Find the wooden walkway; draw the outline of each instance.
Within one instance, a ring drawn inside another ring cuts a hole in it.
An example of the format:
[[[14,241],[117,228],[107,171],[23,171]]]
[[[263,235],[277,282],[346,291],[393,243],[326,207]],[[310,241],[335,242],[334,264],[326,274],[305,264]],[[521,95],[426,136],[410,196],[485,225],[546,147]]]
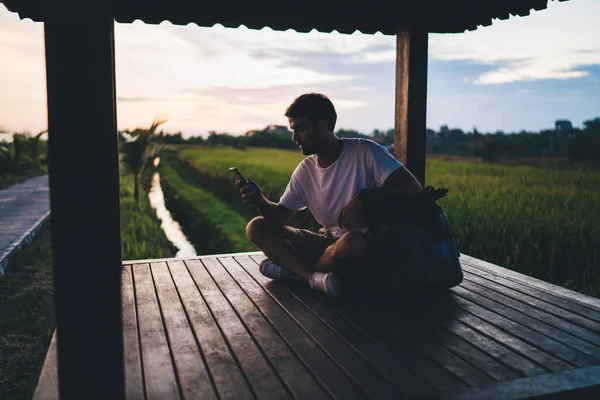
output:
[[[33,178],[0,191],[0,274],[2,274],[12,253],[31,239],[43,221],[50,215],[49,185],[48,175]]]
[[[276,399],[291,398],[315,400],[323,398],[356,399],[438,398],[489,399],[510,399],[561,393],[568,398],[600,395],[600,300],[549,284],[467,256],[461,256],[465,280],[445,296],[427,302],[417,301],[385,306],[356,301],[351,303],[323,296],[299,283],[292,284],[270,281],[257,271],[263,253],[244,253],[231,255],[205,256],[187,260],[154,260],[130,262],[124,266],[122,286],[127,399],[192,399]],[[34,398],[56,398],[56,351],[53,340]]]

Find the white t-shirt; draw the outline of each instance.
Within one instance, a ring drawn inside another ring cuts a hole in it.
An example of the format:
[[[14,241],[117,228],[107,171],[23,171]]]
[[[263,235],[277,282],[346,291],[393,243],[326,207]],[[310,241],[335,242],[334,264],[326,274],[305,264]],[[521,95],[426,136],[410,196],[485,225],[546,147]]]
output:
[[[403,165],[391,155],[387,149],[371,140],[367,139],[342,138],[344,146],[341,154],[333,164],[326,168],[319,167],[317,154],[306,157],[297,167],[293,173],[279,204],[291,210],[298,211],[308,208],[319,223],[332,232],[335,237],[340,237],[347,231],[338,226],[337,220],[341,210],[349,202],[351,198],[361,190],[381,186],[391,173]]]

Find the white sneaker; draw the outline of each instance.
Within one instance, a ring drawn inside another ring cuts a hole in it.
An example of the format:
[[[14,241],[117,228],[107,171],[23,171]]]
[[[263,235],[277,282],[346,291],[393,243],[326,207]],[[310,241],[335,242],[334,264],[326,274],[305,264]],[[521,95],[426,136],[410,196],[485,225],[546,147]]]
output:
[[[292,272],[276,264],[272,261],[266,257],[260,264],[259,270],[261,274],[271,279],[279,280],[282,279],[292,279],[301,280],[298,276]]]
[[[342,288],[341,282],[335,273],[331,272],[329,273],[315,272],[310,278],[309,283],[311,288],[315,290],[322,291],[328,295],[336,297],[340,296]]]

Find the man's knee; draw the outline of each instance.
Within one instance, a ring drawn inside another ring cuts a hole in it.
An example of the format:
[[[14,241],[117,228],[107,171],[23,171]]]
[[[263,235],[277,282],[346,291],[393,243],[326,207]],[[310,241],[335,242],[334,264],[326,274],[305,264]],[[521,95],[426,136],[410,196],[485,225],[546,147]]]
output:
[[[372,255],[373,249],[372,242],[369,236],[357,231],[350,231],[343,236],[327,248],[324,253],[315,265],[315,269],[320,272],[327,272],[344,270],[348,271],[353,269],[362,267],[367,259]]]
[[[259,216],[254,218],[247,224],[246,229],[246,235],[250,241],[257,245],[264,239],[276,234],[276,230],[281,227],[261,216]]]
[[[247,224],[246,229],[246,235],[249,240],[254,243],[261,237],[263,236],[265,231],[269,228],[267,228],[268,221],[261,216],[259,216],[254,218]]]
[[[357,231],[350,231],[340,238],[336,244],[336,255],[340,257],[368,256],[372,251],[372,242],[367,234]]]

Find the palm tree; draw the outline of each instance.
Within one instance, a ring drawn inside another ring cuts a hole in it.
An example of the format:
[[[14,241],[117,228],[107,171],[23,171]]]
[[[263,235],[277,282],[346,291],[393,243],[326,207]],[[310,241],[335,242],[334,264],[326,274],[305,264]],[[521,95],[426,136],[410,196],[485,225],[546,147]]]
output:
[[[162,148],[156,144],[156,128],[167,121],[155,119],[150,128],[146,130],[140,129],[136,129],[131,133],[132,139],[121,143],[119,152],[123,154],[122,161],[124,168],[134,176],[134,198],[137,204],[139,196],[139,181],[145,168],[157,155]]]
[[[22,157],[27,141],[27,133],[13,133],[13,151],[12,158],[14,166],[17,167],[21,162]]]
[[[0,145],[0,155],[7,160],[6,166],[7,164],[11,170],[17,170],[22,167],[27,168],[31,167],[40,168],[40,156],[45,150],[44,144],[41,140],[41,136],[47,132],[47,129],[39,133],[35,136],[30,136],[28,132],[23,133],[19,132],[13,133],[13,140],[11,144],[4,144]],[[31,160],[31,165],[23,164],[23,161]]]
[[[27,154],[30,158],[33,166],[39,169],[40,165],[40,156],[43,150],[45,151],[41,137],[44,134],[48,132],[45,130],[40,132],[35,136],[27,138],[25,145],[25,150]]]

